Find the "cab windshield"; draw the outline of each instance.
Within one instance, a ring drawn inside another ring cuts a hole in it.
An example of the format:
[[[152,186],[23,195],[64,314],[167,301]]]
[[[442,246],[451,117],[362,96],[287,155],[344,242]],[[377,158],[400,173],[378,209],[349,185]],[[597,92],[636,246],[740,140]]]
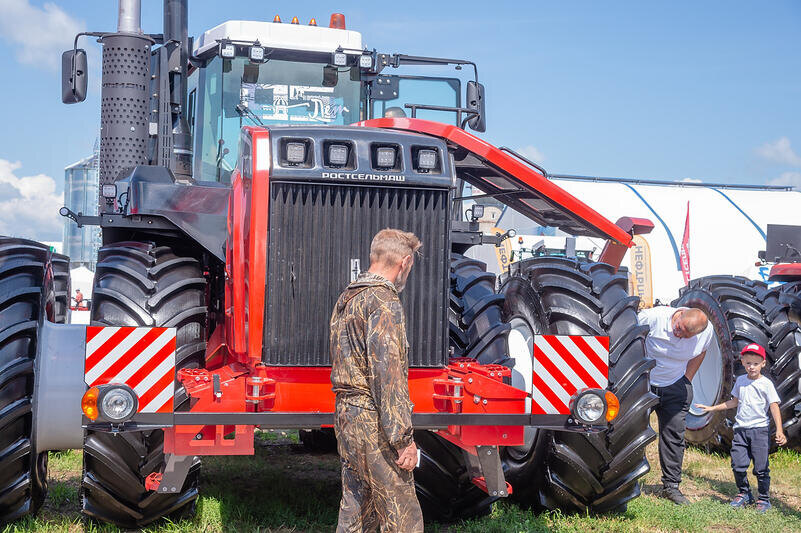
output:
[[[361,120],[363,115],[363,94],[358,69],[334,69],[319,63],[308,63],[268,59],[265,63],[253,63],[247,58],[224,59],[216,57],[197,72],[197,86],[189,95],[190,114],[194,115],[195,163],[194,175],[198,180],[229,183],[236,160],[237,145],[241,127],[248,125],[294,124],[305,125],[347,125]]]

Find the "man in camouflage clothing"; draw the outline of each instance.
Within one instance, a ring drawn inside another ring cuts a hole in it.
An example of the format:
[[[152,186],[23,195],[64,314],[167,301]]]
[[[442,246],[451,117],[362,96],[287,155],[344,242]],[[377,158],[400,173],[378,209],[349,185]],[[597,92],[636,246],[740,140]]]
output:
[[[408,388],[408,348],[403,310],[398,295],[403,289],[421,243],[414,234],[386,228],[375,235],[370,248],[370,268],[349,285],[337,301],[330,321],[331,379],[336,398],[335,429],[342,466],[343,493],[339,513],[337,532],[376,531],[410,533],[423,531],[423,519],[415,491],[412,471],[417,463],[417,448],[413,441],[411,417],[412,411]]]

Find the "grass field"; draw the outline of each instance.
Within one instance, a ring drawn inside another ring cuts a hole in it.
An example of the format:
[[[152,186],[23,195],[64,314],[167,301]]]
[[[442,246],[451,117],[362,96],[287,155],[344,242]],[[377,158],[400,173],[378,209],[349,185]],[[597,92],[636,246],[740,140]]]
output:
[[[643,480],[643,496],[633,501],[625,514],[613,516],[566,516],[559,513],[533,514],[506,502],[497,502],[491,515],[481,519],[446,525],[427,524],[431,531],[485,533],[551,531],[569,532],[602,531],[649,532],[696,531],[772,533],[801,530],[801,455],[783,449],[771,457],[773,510],[761,516],[752,510],[738,511],[730,509],[727,503],[735,491],[728,459],[689,449],[684,462],[685,481],[681,487],[694,504],[680,508],[654,496],[659,480],[656,447],[653,443],[648,451],[653,470]],[[204,459],[201,496],[195,518],[173,523],[163,522],[146,530],[156,532],[216,532],[239,531],[280,532],[334,531],[340,492],[338,459],[336,455],[307,453],[297,442],[297,434],[292,432],[260,433],[255,456],[239,458],[225,457]],[[4,532],[119,531],[112,527],[82,523],[79,511],[78,491],[81,469],[81,452],[51,453],[50,464],[50,490],[48,500],[38,517],[7,526]]]

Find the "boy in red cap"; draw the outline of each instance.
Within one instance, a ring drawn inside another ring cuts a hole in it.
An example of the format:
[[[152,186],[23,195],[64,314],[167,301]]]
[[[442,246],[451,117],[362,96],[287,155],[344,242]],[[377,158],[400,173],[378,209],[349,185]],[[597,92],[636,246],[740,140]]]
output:
[[[706,412],[730,409],[737,407],[731,453],[732,468],[739,493],[731,502],[731,507],[740,508],[755,502],[747,478],[747,470],[753,457],[754,467],[753,472],[758,479],[758,491],[757,510],[762,513],[770,509],[769,492],[770,481],[768,460],[769,450],[769,422],[767,414],[769,409],[776,427],[775,441],[781,446],[788,442],[783,431],[779,403],[780,399],[772,382],[760,374],[766,363],[766,351],[760,344],[750,343],[741,350],[741,362],[747,373],[738,377],[731,392],[732,398],[726,402],[713,406],[695,405]]]

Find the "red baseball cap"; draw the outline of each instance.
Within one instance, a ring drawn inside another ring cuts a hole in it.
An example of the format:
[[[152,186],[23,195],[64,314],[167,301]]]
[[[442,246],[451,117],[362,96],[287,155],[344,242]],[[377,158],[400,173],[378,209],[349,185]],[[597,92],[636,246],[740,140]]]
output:
[[[760,345],[755,343],[751,343],[746,346],[741,350],[740,355],[742,356],[749,353],[761,356],[764,359],[766,359],[766,352],[764,348]]]

